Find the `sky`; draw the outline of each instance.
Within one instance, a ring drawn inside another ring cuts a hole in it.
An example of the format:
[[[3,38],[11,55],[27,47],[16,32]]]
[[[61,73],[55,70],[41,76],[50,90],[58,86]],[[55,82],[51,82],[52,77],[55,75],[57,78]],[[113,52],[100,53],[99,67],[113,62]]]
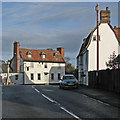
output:
[[[57,47],[64,47],[65,51],[65,55],[66,57],[70,57],[70,62],[74,65],[72,66],[76,66],[76,58],[79,52],[83,39],[93,30],[96,25],[96,15],[95,6],[98,4],[95,2],[3,2],[2,5],[2,59],[6,61],[12,58],[13,56],[13,45],[14,41],[16,41],[20,42],[20,47],[24,48],[39,49],[44,49],[51,48],[55,50],[56,50]],[[101,2],[100,5],[100,10],[105,10],[108,6],[111,12],[111,24],[114,28],[114,26],[118,26],[118,3],[116,2]]]

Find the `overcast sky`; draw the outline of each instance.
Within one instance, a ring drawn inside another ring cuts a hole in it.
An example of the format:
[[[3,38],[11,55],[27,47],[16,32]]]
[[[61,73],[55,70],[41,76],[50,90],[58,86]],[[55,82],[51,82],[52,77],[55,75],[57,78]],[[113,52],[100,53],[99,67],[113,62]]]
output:
[[[3,56],[2,54],[2,59],[6,61],[14,56],[13,55],[13,45],[14,41],[19,41],[20,43],[20,47],[30,48],[37,49],[44,49],[51,48],[55,49],[58,47],[64,47],[65,49],[65,56],[69,56],[71,59],[71,63],[76,66],[76,56],[78,55],[82,41],[94,28],[96,25],[96,14],[95,7],[97,3],[93,2],[85,2],[87,3],[79,2],[73,2],[69,3],[61,2],[51,2],[44,2],[46,3],[40,2],[3,2],[2,5],[2,50]],[[114,2],[109,3],[105,2],[107,3],[100,3],[100,10],[105,10],[108,6],[111,11],[111,25],[114,26],[118,26],[118,3],[112,3]]]

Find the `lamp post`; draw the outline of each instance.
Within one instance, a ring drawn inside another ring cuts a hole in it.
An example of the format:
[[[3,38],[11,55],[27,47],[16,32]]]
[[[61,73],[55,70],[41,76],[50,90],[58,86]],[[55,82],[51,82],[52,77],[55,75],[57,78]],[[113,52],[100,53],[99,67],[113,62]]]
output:
[[[7,65],[7,86],[10,82],[9,73],[9,68],[10,62],[8,60]]]

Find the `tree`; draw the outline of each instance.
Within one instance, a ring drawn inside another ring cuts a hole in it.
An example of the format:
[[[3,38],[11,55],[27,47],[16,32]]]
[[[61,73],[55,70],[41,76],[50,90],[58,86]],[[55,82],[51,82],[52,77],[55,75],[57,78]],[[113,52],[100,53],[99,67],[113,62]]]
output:
[[[65,57],[65,63],[66,61],[65,70],[65,74],[73,74],[77,79],[78,77],[78,70],[76,69],[75,68],[69,61],[70,61],[70,58],[69,57]]]
[[[69,57],[65,57],[65,63],[66,61],[65,69],[65,73],[68,74],[73,74],[74,69],[75,69],[71,63],[70,62],[69,63],[70,59]]]
[[[115,51],[110,55],[109,60],[110,61],[106,62],[106,64],[107,68],[116,69],[118,68],[118,63],[117,65],[114,61],[116,58]]]

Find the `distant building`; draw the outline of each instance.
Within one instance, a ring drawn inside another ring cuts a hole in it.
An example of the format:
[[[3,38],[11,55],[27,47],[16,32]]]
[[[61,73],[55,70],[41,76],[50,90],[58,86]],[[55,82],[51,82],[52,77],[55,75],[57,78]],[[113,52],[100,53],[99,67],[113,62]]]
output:
[[[120,50],[120,28],[115,27],[113,28],[110,24],[110,9],[109,11],[107,6],[106,10],[102,10],[100,13],[99,33],[99,67],[100,70],[105,69],[107,68],[106,63],[107,62],[108,62],[110,56],[115,50],[115,54],[118,55],[120,53],[119,48]],[[81,84],[88,85],[88,71],[92,71],[97,70],[97,27],[95,27],[90,33],[87,38],[86,37],[83,41],[82,47],[81,45],[80,51],[77,57],[78,76],[78,77]]]
[[[57,50],[56,51],[51,49],[44,50],[36,49],[30,49],[22,48],[18,47],[20,46],[19,42],[14,42],[14,54],[12,59],[11,62],[10,66],[14,73],[18,73],[23,74],[21,81],[19,84],[37,84],[54,83],[58,83],[62,75],[63,76],[65,73],[65,69],[64,52],[64,48],[57,48]],[[16,81],[19,81],[19,74],[15,75]]]

